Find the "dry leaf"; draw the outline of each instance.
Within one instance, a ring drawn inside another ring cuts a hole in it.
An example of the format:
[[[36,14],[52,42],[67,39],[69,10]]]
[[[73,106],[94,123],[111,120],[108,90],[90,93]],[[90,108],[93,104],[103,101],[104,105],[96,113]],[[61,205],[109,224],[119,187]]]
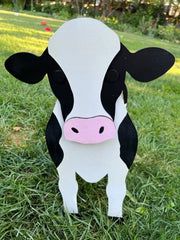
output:
[[[21,129],[22,128],[18,126],[14,126],[16,127],[13,127],[13,129],[15,132],[19,132]]]

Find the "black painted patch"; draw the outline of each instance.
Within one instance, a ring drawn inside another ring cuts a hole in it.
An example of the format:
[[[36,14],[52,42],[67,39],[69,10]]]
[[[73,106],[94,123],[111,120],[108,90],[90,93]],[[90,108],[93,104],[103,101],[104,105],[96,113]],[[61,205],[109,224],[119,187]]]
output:
[[[48,50],[47,48],[44,53],[44,60],[45,64],[47,67],[47,72],[49,80],[50,85],[52,90],[54,94],[60,102],[61,106],[62,113],[64,120],[65,120],[67,116],[71,111],[73,107],[74,101],[73,94],[67,78],[65,74],[61,68],[55,60],[49,55]]]
[[[127,103],[128,97],[128,93],[126,85],[124,83],[123,94],[123,98],[125,105]]]
[[[142,82],[146,82],[151,81],[161,76],[169,70],[173,65],[175,61],[175,59],[173,55],[169,52],[163,49],[154,47],[150,47],[152,48],[148,48],[142,49],[134,53],[130,53],[127,49],[126,54],[127,59],[126,62],[126,68],[130,75],[136,80]]]
[[[104,108],[110,115],[114,120],[115,110],[115,106],[117,99],[125,88],[126,93],[127,91],[124,81],[125,83],[126,69],[126,55],[127,49],[123,46],[125,45],[121,44],[121,49],[112,61],[108,69],[104,78],[104,79],[101,92],[101,101]],[[127,93],[126,96],[127,98]]]
[[[58,121],[53,112],[52,114],[49,121],[47,125],[46,131],[45,133],[47,146],[49,151],[49,153],[56,167],[58,167],[63,159],[64,155],[62,148],[60,146],[59,141],[62,135],[62,131]]]
[[[46,73],[46,66],[44,65],[42,59],[44,58],[41,56],[39,57],[34,55],[34,54],[22,52],[20,53],[18,53],[14,54],[8,58],[5,62],[5,66],[8,72],[14,76],[16,78],[26,83],[33,84],[37,83],[43,79]]]
[[[126,116],[120,125],[118,131],[118,136],[120,144],[120,157],[123,160],[129,169],[133,162],[137,151],[138,139],[137,132],[134,125],[131,120],[128,114]]]
[[[67,79],[64,73],[60,67],[59,67],[52,70],[48,73],[48,76],[51,88],[54,94],[60,102],[61,106],[62,113],[64,120],[65,120],[67,116],[71,111],[73,107],[74,101],[73,94],[71,88]]]

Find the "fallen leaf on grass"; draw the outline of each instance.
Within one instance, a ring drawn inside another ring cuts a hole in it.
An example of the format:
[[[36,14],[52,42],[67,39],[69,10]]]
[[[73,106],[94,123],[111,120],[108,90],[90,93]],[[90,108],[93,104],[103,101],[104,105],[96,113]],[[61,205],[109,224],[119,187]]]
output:
[[[52,28],[48,27],[47,26],[44,30],[48,32],[51,32],[52,30]]]
[[[47,25],[47,22],[44,20],[42,20],[41,23],[42,26]]]
[[[16,127],[13,127],[13,129],[15,132],[19,132],[21,129],[22,128],[18,126],[14,126]]]

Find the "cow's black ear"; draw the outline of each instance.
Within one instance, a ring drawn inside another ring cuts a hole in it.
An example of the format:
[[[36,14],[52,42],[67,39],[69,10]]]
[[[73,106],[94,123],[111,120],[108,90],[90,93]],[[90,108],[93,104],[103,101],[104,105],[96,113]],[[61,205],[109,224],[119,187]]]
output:
[[[140,50],[135,53],[132,53],[128,52],[126,62],[126,69],[133,78],[138,81],[143,82],[147,82],[155,79],[159,77],[168,71],[173,65],[175,61],[175,59],[173,55],[164,49],[152,47],[151,48],[147,48]]]
[[[8,58],[5,62],[5,66],[8,72],[14,76],[16,78],[22,81],[30,84],[34,84],[42,80],[44,77],[46,73],[46,65],[44,59],[45,54],[47,50],[39,57],[34,55],[30,53],[23,52],[14,54]]]

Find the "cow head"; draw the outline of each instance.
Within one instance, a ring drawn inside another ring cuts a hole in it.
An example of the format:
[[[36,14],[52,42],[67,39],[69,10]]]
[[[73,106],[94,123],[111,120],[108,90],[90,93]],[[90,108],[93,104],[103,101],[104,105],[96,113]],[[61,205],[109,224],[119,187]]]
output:
[[[117,99],[125,88],[125,77],[126,71],[136,80],[142,82],[147,82],[159,77],[163,74],[174,64],[174,56],[165,50],[158,48],[149,48],[143,49],[135,53],[130,53],[124,45],[119,40],[118,35],[100,21],[89,18],[79,18],[67,22],[56,31],[49,41],[48,47],[40,57],[34,55],[29,53],[18,53],[13,55],[6,60],[5,65],[6,69],[14,76],[21,81],[32,84],[36,83],[42,80],[47,72],[52,91],[61,103],[62,114],[65,122],[64,127],[64,134],[67,140],[83,143],[98,143],[113,138],[116,131],[114,123],[115,105]]]

